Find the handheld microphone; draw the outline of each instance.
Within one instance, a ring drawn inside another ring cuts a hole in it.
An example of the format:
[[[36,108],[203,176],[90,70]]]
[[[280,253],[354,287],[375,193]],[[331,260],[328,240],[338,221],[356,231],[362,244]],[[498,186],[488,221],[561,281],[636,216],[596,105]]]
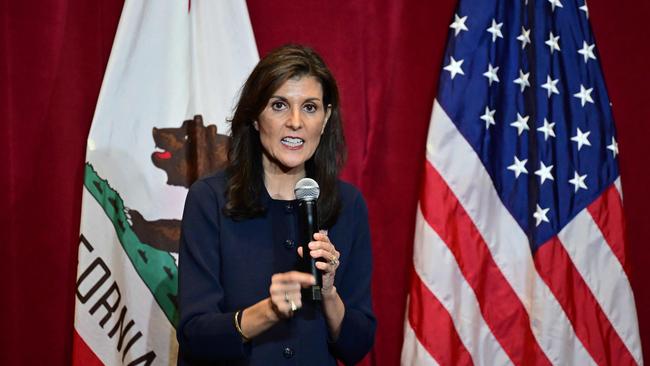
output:
[[[298,217],[299,225],[299,237],[303,252],[303,257],[301,263],[301,271],[312,274],[316,278],[316,283],[310,287],[305,295],[310,300],[317,301],[321,301],[322,274],[316,266],[317,260],[309,255],[310,251],[308,245],[313,239],[313,235],[318,232],[317,200],[319,196],[320,190],[317,182],[309,178],[303,178],[297,182],[294,189],[295,195],[298,200],[299,213]]]

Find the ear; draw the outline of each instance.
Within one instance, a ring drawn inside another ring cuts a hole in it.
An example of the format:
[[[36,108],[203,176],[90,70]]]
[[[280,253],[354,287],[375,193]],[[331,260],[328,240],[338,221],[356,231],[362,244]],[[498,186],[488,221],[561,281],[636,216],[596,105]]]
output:
[[[259,125],[257,120],[254,120],[253,122],[253,126],[255,129],[255,130],[259,132]]]
[[[324,130],[327,124],[332,112],[332,108],[331,104],[329,104],[326,111],[324,121],[321,132],[321,136],[324,132]]]

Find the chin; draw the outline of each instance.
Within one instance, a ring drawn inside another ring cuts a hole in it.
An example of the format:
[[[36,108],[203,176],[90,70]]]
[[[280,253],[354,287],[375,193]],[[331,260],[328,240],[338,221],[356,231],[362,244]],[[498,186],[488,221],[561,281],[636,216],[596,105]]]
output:
[[[275,150],[276,154],[264,154],[267,160],[271,165],[275,166],[280,169],[284,172],[289,173],[290,171],[304,169],[306,163],[313,154],[313,153],[310,154],[306,151],[302,151],[298,152],[288,153],[284,151],[276,151]]]
[[[300,162],[281,162],[277,165],[282,168],[282,170],[287,172],[298,169],[304,169],[305,165],[303,164],[306,162],[302,161]]]

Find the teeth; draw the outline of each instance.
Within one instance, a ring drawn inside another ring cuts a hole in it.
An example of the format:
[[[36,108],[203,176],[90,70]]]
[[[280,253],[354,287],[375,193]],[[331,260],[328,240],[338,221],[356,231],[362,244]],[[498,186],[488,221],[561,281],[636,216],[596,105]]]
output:
[[[285,145],[292,147],[296,147],[302,145],[304,142],[304,140],[300,138],[288,137],[284,137],[281,142]]]

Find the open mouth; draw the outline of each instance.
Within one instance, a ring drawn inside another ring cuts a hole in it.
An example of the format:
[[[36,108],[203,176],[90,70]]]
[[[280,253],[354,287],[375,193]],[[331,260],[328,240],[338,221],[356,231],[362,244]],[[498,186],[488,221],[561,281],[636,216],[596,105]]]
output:
[[[171,152],[163,150],[159,148],[155,148],[158,149],[154,152],[154,156],[159,159],[163,160],[167,160],[171,158],[172,156]]]
[[[304,143],[304,140],[300,138],[294,137],[284,137],[281,141],[282,144],[290,148],[297,148],[301,147]]]

